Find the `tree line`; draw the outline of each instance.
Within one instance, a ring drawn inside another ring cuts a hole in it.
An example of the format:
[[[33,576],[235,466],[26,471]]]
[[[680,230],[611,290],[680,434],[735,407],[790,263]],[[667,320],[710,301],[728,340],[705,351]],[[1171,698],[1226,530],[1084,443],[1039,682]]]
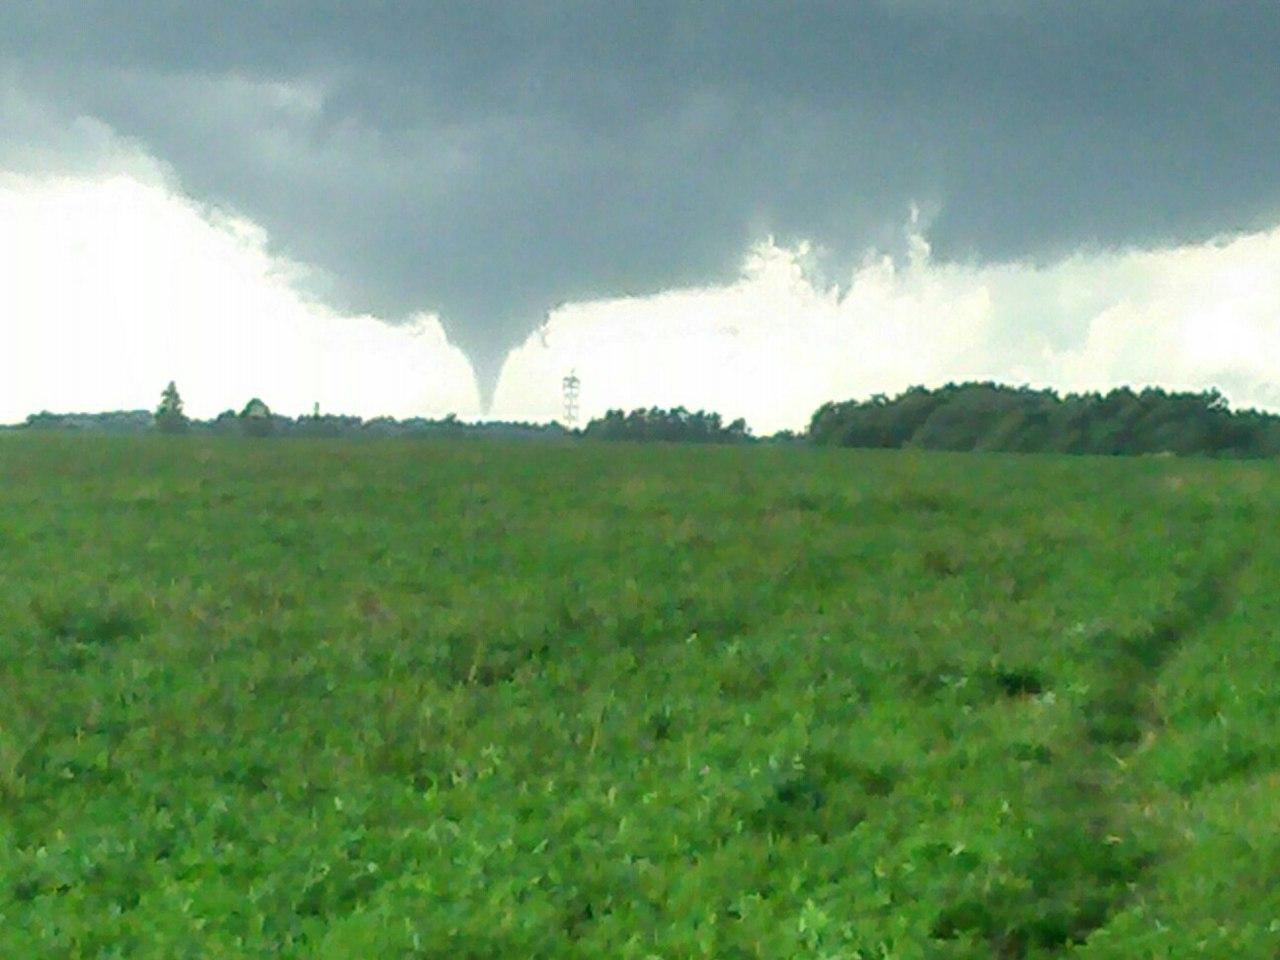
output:
[[[912,448],[952,451],[1042,452],[1105,455],[1173,454],[1230,457],[1268,457],[1280,455],[1280,416],[1253,410],[1232,411],[1219,391],[1171,392],[1157,387],[1135,391],[1125,386],[1106,393],[1067,394],[988,382],[969,382],[933,388],[915,386],[892,398],[880,393],[868,399],[824,403],[813,415],[804,435],[782,431],[764,439],[775,442],[804,440],[814,445],[865,448]],[[608,440],[708,442],[755,442],[743,420],[724,426],[718,414],[653,408],[625,413],[616,409],[588,424],[583,436]]]
[[[1232,411],[1219,391],[1171,392],[1158,388],[1059,395],[1053,391],[984,383],[949,384],[939,388],[912,387],[894,398],[878,395],[869,399],[824,404],[812,415],[807,434],[813,444],[871,448],[915,448],[958,451],[1046,452],[1101,455],[1196,454],[1230,457],[1268,457],[1280,454],[1280,416],[1252,410]]]
[[[608,411],[604,417],[591,420],[581,433],[586,439],[649,441],[671,441],[705,443],[732,443],[748,441],[753,438],[744,418],[739,418],[725,425],[719,413],[701,411],[690,411],[680,406],[669,410],[654,407],[646,409],[635,409],[628,413],[618,409]]]
[[[229,409],[206,422],[186,416],[183,400],[175,383],[169,382],[155,411],[139,410],[88,414],[80,413],[65,414],[42,412],[27,417],[22,429],[127,433],[160,432],[170,434],[191,434],[256,437],[341,438],[378,437],[497,437],[509,439],[555,439],[567,436],[571,433],[559,424],[499,421],[468,423],[451,414],[439,419],[417,417],[400,420],[386,416],[369,419],[348,415],[321,414],[318,407],[309,415],[290,417],[274,413],[260,398],[253,398],[240,410]]]
[[[933,388],[914,386],[894,397],[878,394],[868,399],[825,403],[814,413],[804,434],[782,431],[766,437],[755,437],[742,417],[726,423],[719,413],[678,408],[613,409],[576,431],[560,425],[511,422],[465,423],[452,414],[441,419],[380,417],[368,420],[352,416],[314,414],[292,418],[273,414],[261,399],[252,399],[239,412],[228,410],[207,422],[187,418],[176,384],[168,384],[155,411],[131,411],[97,414],[33,414],[23,426],[30,429],[79,429],[112,432],[199,432],[225,435],[323,437],[388,436],[480,436],[537,439],[579,438],[609,441],[717,443],[804,442],[822,446],[1116,455],[1168,454],[1231,457],[1268,457],[1280,455],[1280,416],[1254,410],[1232,410],[1218,391],[1172,392],[1159,388],[1071,394],[984,382],[969,382]]]

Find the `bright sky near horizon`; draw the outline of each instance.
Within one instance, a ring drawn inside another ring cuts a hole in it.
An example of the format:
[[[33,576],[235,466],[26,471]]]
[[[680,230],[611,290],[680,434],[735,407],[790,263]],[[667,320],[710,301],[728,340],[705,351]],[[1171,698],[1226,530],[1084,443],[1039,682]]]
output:
[[[561,377],[576,369],[585,417],[616,407],[684,405],[746,418],[757,432],[802,427],[821,402],[969,378],[1077,390],[1153,384],[1182,389],[1220,388],[1235,405],[1280,408],[1280,65],[1280,7],[1263,0],[1201,5],[1172,0],[1083,0],[1070,4],[877,0],[845,4],[755,2],[580,6],[475,0],[358,9],[288,0],[273,5],[50,0],[0,9],[0,423],[38,412],[154,407],[163,384],[176,379],[192,414],[210,417],[258,395],[284,414],[308,411],[543,420],[559,416]]]
[[[828,287],[806,274],[807,250],[765,244],[744,253],[742,275],[736,282],[654,295],[565,305],[509,357],[499,379],[490,417],[547,421],[560,415],[560,378],[576,368],[586,417],[613,407],[685,405],[745,417],[757,432],[802,427],[820,402],[954,380],[985,378],[1078,390],[1147,383],[1192,389],[1220,386],[1237,405],[1280,408],[1280,228],[1209,243],[1152,249],[1083,253],[1041,265],[1013,261],[979,266],[945,265],[932,260],[926,239],[904,218],[911,253],[896,260],[871,251]],[[335,313],[294,288],[299,268],[268,253],[265,232],[246,220],[224,216],[173,193],[163,182],[110,173],[90,177],[0,176],[0,420],[13,423],[38,410],[87,411],[152,407],[166,381],[176,378],[191,413],[206,418],[260,396],[278,411],[296,415],[313,408],[364,415],[482,415],[471,367],[432,315],[403,326]]]

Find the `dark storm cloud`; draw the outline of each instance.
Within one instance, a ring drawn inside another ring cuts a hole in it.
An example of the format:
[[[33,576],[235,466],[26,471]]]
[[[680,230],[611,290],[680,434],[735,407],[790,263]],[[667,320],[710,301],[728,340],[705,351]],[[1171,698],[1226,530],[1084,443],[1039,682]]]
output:
[[[8,5],[0,15],[0,53],[16,83],[60,112],[98,118],[168,163],[191,194],[238,209],[264,225],[284,253],[324,270],[332,303],[393,318],[432,308],[490,381],[507,348],[528,334],[556,302],[724,279],[733,273],[747,245],[764,237],[809,238],[841,257],[893,240],[913,200],[925,209],[937,255],[966,258],[1045,257],[1084,245],[1184,240],[1272,222],[1280,211],[1280,9],[1273,3],[1100,2],[630,3],[389,4],[85,2]]]

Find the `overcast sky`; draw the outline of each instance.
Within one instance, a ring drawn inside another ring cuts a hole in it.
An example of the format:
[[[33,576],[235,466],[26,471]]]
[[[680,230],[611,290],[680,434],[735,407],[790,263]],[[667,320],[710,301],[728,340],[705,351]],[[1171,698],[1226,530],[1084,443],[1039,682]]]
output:
[[[745,416],[759,429],[801,425],[819,401],[973,376],[1082,388],[1134,381],[1223,388],[1237,403],[1276,405],[1280,334],[1280,7],[1273,3],[994,0],[816,3],[430,3],[411,13],[394,5],[46,1],[0,6],[0,420],[48,409],[147,406],[173,376],[198,414],[242,405],[249,390],[290,413],[321,405],[366,414],[479,414],[491,395],[494,416],[554,417],[560,377],[577,366],[586,410],[676,401]]]

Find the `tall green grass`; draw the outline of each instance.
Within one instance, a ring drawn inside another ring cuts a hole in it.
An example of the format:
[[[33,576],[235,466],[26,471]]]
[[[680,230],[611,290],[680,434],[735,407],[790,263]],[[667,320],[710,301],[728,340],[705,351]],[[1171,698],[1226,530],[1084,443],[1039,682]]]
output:
[[[724,958],[1271,957],[1280,945],[1279,749],[1280,596],[1274,588],[1280,480],[1273,464],[766,449],[471,443],[214,442],[193,438],[4,437],[0,445],[0,957]]]

